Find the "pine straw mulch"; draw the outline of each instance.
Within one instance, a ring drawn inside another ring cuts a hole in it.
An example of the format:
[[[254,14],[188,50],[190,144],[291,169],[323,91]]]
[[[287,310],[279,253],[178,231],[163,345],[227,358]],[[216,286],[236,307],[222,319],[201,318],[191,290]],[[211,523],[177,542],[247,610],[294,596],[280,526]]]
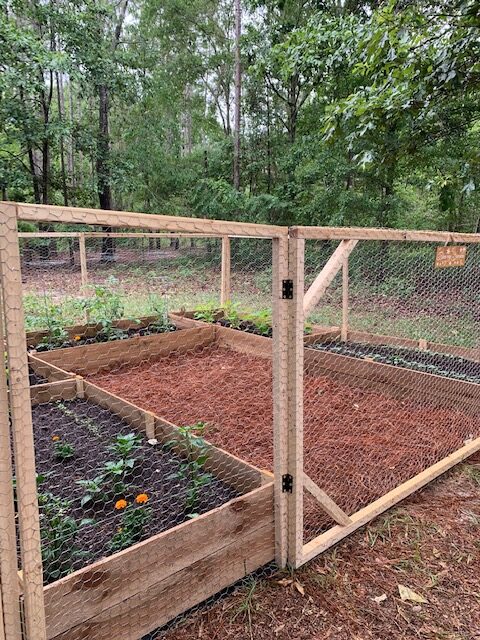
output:
[[[278,573],[268,578],[248,581],[231,594],[195,611],[168,630],[161,631],[153,638],[169,640],[243,640],[314,640],[327,639],[344,640],[385,639],[471,640],[480,638],[480,456],[476,456],[386,514],[293,574]],[[399,595],[399,585],[403,585],[424,598],[427,602],[403,601]]]

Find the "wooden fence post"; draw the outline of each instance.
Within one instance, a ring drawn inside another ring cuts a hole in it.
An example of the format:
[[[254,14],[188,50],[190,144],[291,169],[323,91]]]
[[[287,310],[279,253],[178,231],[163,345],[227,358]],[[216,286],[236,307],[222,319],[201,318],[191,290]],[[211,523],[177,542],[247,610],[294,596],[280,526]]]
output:
[[[20,607],[16,539],[11,456],[10,424],[8,402],[6,369],[3,363],[0,367],[0,494],[1,500],[0,519],[0,638],[7,640],[21,640]],[[4,345],[3,314],[3,303],[0,286],[0,345]]]
[[[341,340],[345,343],[348,339],[348,325],[349,303],[349,257],[350,256],[346,255],[343,260],[342,271],[342,315],[341,336]]]
[[[80,257],[81,279],[82,287],[85,287],[88,283],[87,259],[86,258],[85,234],[79,234],[79,251]]]
[[[304,255],[305,243],[304,239],[289,238],[289,277],[292,281],[293,287],[293,299],[289,301],[288,326],[288,385],[287,389],[288,403],[288,473],[293,482],[291,493],[288,493],[288,562],[291,567],[295,568],[302,563],[303,549],[303,433],[303,383],[304,349],[303,339],[304,329]]]
[[[275,522],[275,557],[277,565],[281,568],[286,567],[288,550],[287,523],[287,494],[282,491],[282,478],[288,471],[287,460],[288,424],[287,385],[288,379],[287,354],[288,334],[288,300],[282,298],[282,281],[288,278],[288,238],[277,238],[273,240],[272,254],[273,258],[272,269],[272,336],[273,344],[272,348],[273,366],[273,417],[274,471],[275,484],[274,488]]]
[[[26,340],[24,324],[20,259],[15,205],[3,203],[0,207],[0,262],[2,291],[5,313],[5,329],[8,357],[11,421],[13,437],[15,463],[21,562],[24,581],[24,594],[25,634],[26,640],[45,640],[46,634],[39,518],[37,495],[34,448]]]
[[[222,307],[230,300],[231,274],[231,251],[230,238],[227,236],[222,236],[222,254],[221,277],[221,299],[220,303]]]

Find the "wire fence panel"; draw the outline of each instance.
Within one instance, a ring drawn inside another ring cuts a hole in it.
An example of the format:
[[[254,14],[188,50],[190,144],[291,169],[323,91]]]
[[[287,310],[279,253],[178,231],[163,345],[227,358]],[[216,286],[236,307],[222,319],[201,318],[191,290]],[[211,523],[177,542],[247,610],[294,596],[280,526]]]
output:
[[[30,421],[11,425],[20,439],[27,430],[33,440],[34,461],[15,459],[17,480],[22,473],[37,485],[42,591],[36,601],[44,613],[46,638],[142,638],[180,614],[255,572],[268,573],[275,557],[272,332],[273,321],[272,238],[189,237],[169,235],[165,237],[99,237],[102,230],[94,227],[79,237],[20,238],[17,249],[22,271],[22,296],[17,295],[17,309],[23,300],[27,344],[19,339],[29,368],[15,379],[31,397]],[[6,321],[14,331],[9,315],[10,297],[6,302]],[[27,534],[20,531],[20,543]]]
[[[447,252],[438,232],[380,232],[373,230],[303,230],[222,222],[77,209],[4,204],[0,205],[1,303],[0,340],[5,333],[7,356],[0,380],[0,496],[0,615],[6,640],[125,640],[162,637],[164,625],[241,580],[251,583],[277,566],[299,566],[480,448],[480,250],[469,237],[464,266],[462,250]],[[48,225],[49,232],[17,234],[17,217]]]
[[[445,466],[459,460],[480,447],[480,246],[469,245],[464,266],[436,267],[437,243],[360,240],[356,246],[347,246],[347,241],[306,240],[305,249],[305,344],[303,378],[304,393],[303,432],[304,466],[303,539],[306,544],[302,562],[356,527],[362,518],[374,515],[435,475]]]

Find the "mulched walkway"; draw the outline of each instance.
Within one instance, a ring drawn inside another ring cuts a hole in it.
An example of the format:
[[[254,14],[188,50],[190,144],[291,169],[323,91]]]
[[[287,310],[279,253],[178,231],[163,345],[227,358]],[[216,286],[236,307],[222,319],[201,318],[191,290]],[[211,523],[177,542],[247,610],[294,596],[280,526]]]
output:
[[[354,512],[462,446],[465,441],[480,434],[480,420],[459,410],[436,406],[433,399],[431,403],[400,400],[375,391],[356,388],[329,377],[306,375],[304,401],[305,408],[304,447],[305,471],[348,513]],[[128,367],[92,377],[92,382],[178,425],[186,425],[201,421],[207,423],[205,437],[214,444],[261,468],[271,469],[273,457],[272,422],[272,370],[269,360],[214,346],[180,355],[176,354],[135,367]],[[309,539],[331,524],[313,500],[305,500],[306,520],[305,538]]]

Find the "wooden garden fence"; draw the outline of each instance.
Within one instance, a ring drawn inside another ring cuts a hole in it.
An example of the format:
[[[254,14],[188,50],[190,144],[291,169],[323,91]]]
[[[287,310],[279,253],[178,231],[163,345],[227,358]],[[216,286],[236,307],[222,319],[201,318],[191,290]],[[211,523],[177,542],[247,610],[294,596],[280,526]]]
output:
[[[140,637],[272,559],[280,567],[297,568],[480,449],[480,343],[479,338],[480,234],[327,227],[291,227],[135,213],[5,202],[0,204],[0,244],[1,288],[0,338],[5,344],[7,361],[0,374],[0,494],[3,500],[0,515],[0,640],[90,639]],[[248,452],[214,440],[209,455],[211,474],[233,485],[231,469],[243,484],[226,513],[227,504],[153,537],[45,585],[42,524],[37,472],[39,447],[35,441],[32,408],[44,402],[91,401],[121,416],[152,441],[186,438],[176,422],[134,402],[130,396],[100,388],[94,376],[156,361],[180,352],[184,360],[201,349],[218,357],[231,350],[250,367],[258,356],[270,367],[258,406],[268,405],[272,421],[263,425],[271,441],[271,469]],[[263,240],[271,245],[270,281],[272,326],[271,338],[236,331],[185,315],[177,316],[176,334],[140,337],[130,350],[128,341],[75,347],[43,353],[27,351],[24,320],[20,242],[30,238],[76,238],[79,242],[82,286],[89,284],[85,243],[88,238],[183,237],[221,239],[220,280],[220,308],[233,299],[231,242],[236,238]],[[453,340],[418,334],[419,318],[430,318],[408,289],[400,303],[398,288],[405,282],[426,288],[435,281],[438,291],[429,303],[432,316],[464,298],[472,318],[460,341],[455,337],[465,324],[462,315],[450,310],[439,334]],[[17,221],[113,228],[113,232],[94,231],[18,233]],[[434,262],[436,247],[467,247],[465,265],[435,270]],[[399,327],[400,314],[413,318],[414,332],[407,336],[404,322],[396,333],[385,332],[384,326]],[[31,370],[46,377],[46,385],[30,387]],[[231,548],[214,535],[216,529],[228,538]],[[454,378],[443,371],[450,361],[455,369]],[[179,598],[174,607],[164,596],[167,592]],[[387,310],[377,318],[375,305],[384,305]],[[135,574],[135,564],[143,552],[144,563]],[[192,577],[188,601],[185,583]],[[459,325],[454,333],[448,325],[455,321]],[[162,558],[167,544],[172,556]],[[468,363],[462,371],[456,358]],[[121,567],[120,559],[134,563]],[[384,323],[391,310],[391,325]]]

